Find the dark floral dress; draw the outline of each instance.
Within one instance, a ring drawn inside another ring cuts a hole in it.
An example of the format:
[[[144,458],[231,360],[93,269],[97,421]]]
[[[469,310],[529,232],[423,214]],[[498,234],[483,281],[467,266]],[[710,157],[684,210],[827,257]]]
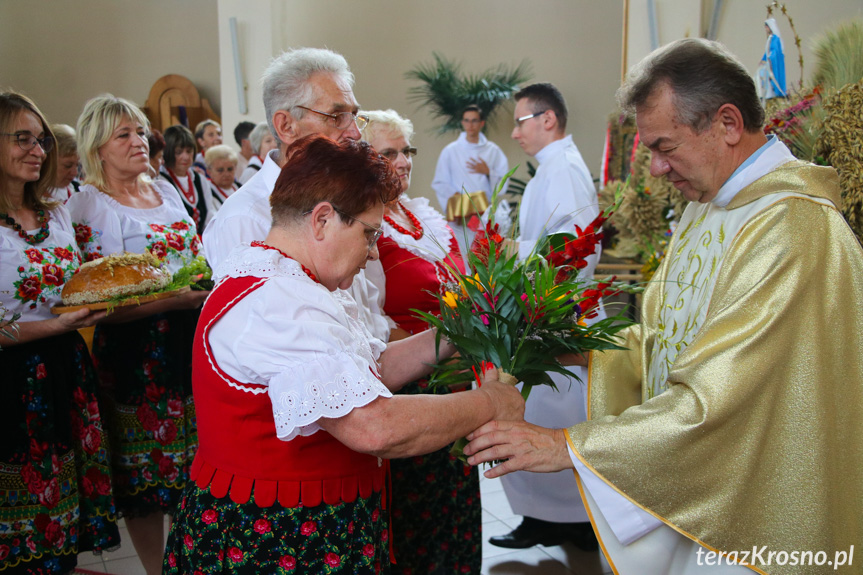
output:
[[[431,573],[445,575],[480,572],[482,558],[481,507],[478,471],[450,455],[449,446],[427,455],[391,461],[393,546],[396,563],[394,572],[406,574]],[[384,235],[377,243],[385,276],[385,313],[402,328],[413,334],[428,329],[427,323],[416,317],[415,309],[436,313],[439,305],[434,293],[440,290],[442,283],[453,280],[441,261],[463,273],[463,261],[451,231],[442,215],[432,208],[426,198],[411,199],[403,194],[401,198],[402,206],[415,216],[424,230],[421,238],[414,238],[393,227],[388,221],[383,224]],[[430,393],[427,382],[421,379],[400,389],[398,394]],[[442,246],[449,246],[450,251],[444,254]]]
[[[116,521],[110,467],[109,447],[97,395],[96,375],[86,345],[77,331],[0,349],[0,438],[0,573],[66,573],[75,567],[78,553],[116,548],[120,542]],[[49,238],[34,246],[27,245],[11,230],[0,227],[0,305],[21,315],[21,322],[53,318],[49,308],[60,303],[60,289],[80,263],[69,216],[63,207],[50,211]]]
[[[107,427],[114,448],[112,460],[117,508],[121,515],[137,517],[159,511],[173,513],[179,501],[197,445],[194,409],[191,386],[191,348],[199,310],[168,312],[121,324],[100,324],[95,328],[93,354],[101,383]],[[194,223],[188,215],[179,196],[170,184],[157,180],[152,183],[163,203],[154,209],[137,209],[122,205],[90,185],[86,185],[67,202],[79,247],[87,260],[125,251],[136,253],[149,252],[162,260],[172,274],[198,254],[200,243]]]
[[[391,460],[393,545],[396,563],[393,572],[407,574],[430,573],[441,574],[480,573],[482,559],[481,506],[478,471],[454,457],[448,447],[422,456]],[[398,394],[429,393],[426,382],[414,382],[400,390]]]
[[[173,514],[184,488],[197,443],[194,407],[191,388],[191,344],[199,312],[195,309],[159,314],[124,324],[96,326],[93,343],[93,354],[102,386],[102,394],[110,436],[114,447],[113,462],[116,503],[122,515],[135,517],[144,516],[156,511]]]
[[[390,573],[389,537],[387,515],[381,508],[380,493],[375,493],[367,499],[357,498],[353,503],[286,508],[277,503],[260,509],[251,497],[247,503],[236,504],[229,497],[217,498],[211,495],[209,487],[203,491],[190,482],[176,515],[168,540],[163,568],[164,575],[208,573],[266,574],[330,574],[334,575]]]

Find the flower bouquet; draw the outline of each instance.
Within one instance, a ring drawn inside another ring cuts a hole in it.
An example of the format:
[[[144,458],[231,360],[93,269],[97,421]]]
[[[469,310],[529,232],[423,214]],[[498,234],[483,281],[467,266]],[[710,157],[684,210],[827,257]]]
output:
[[[477,371],[491,364],[499,368],[501,381],[512,383],[523,382],[522,395],[526,399],[535,384],[555,387],[548,371],[574,376],[557,358],[562,355],[620,348],[614,335],[631,322],[619,316],[588,322],[597,316],[599,299],[622,290],[626,284],[617,285],[612,281],[597,282],[579,277],[578,270],[587,266],[586,258],[593,254],[602,237],[600,229],[620,201],[603,211],[585,230],[575,227],[574,234],[556,234],[540,240],[531,255],[522,261],[507,252],[508,241],[500,235],[498,225],[491,219],[477,234],[468,257],[469,269],[464,275],[450,269],[454,281],[439,294],[440,315],[416,311],[420,316],[437,329],[438,344],[442,336],[452,342],[459,354],[438,364],[430,382],[434,388],[465,381],[465,373],[479,375]],[[502,186],[503,181],[493,193],[492,206]],[[457,443],[453,450],[459,453],[461,445]]]

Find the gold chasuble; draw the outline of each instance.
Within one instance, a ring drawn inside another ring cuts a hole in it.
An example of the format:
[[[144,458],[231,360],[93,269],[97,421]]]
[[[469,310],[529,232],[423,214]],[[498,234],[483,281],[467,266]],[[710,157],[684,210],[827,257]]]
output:
[[[616,491],[687,538],[735,558],[755,547],[788,554],[823,551],[832,562],[835,552],[856,548],[852,566],[841,567],[837,573],[863,573],[863,308],[863,250],[841,215],[838,179],[834,169],[791,161],[742,189],[723,210],[711,204],[691,204],[685,212],[662,265],[644,293],[642,323],[624,331],[627,350],[592,354],[589,370],[589,421],[568,429],[567,438],[576,456]],[[779,565],[775,557],[770,563],[757,559],[752,567],[757,572],[794,575],[833,572],[829,565]]]

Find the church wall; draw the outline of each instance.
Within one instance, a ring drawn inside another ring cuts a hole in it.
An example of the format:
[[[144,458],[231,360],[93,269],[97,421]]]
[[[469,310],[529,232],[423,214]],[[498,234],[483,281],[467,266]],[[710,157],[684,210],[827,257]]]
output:
[[[440,136],[431,132],[433,122],[429,114],[408,100],[407,90],[416,83],[404,79],[404,73],[418,62],[430,62],[433,50],[462,62],[465,70],[477,72],[502,62],[513,65],[526,58],[533,64],[533,81],[551,81],[560,87],[572,111],[569,128],[595,177],[598,173],[606,118],[613,108],[613,94],[620,81],[622,2],[597,2],[589,0],[491,0],[418,2],[321,0],[150,0],[141,3],[128,0],[42,0],[35,2],[0,0],[0,86],[21,90],[33,97],[52,122],[74,123],[86,99],[108,91],[143,105],[152,84],[164,74],[175,73],[188,77],[223,118],[227,143],[234,144],[229,134],[239,120],[263,121],[259,76],[271,57],[287,46],[326,46],[345,54],[357,77],[356,94],[363,107],[393,108],[413,120],[417,131],[414,141],[421,151],[414,164],[413,194],[433,197],[430,186],[438,153],[456,134]],[[754,72],[764,48],[763,20],[766,2],[755,0],[725,0],[717,36]],[[862,14],[862,0],[826,0],[794,3],[788,7],[803,41],[806,77],[812,72],[811,37],[823,28]],[[709,21],[713,1],[656,0],[660,42],[667,42],[686,35],[698,35]],[[645,2],[630,2],[628,65],[632,65],[650,50]],[[512,164],[523,164],[517,176],[525,177],[524,163],[529,159],[511,139],[511,107],[504,108],[487,134],[503,148]],[[248,114],[239,113],[228,23],[231,16],[238,19],[242,63],[247,87]],[[791,33],[785,18],[777,18],[785,41],[789,84],[796,85],[800,75]]]
[[[0,87],[22,91],[32,98],[51,122],[74,125],[86,101],[93,96],[107,92],[123,97],[143,106],[153,84],[165,74],[185,75],[196,85],[202,97],[208,99],[216,112],[220,111],[220,97],[217,22],[217,4],[211,0],[147,0],[143,2],[128,0],[0,0]]]
[[[416,83],[404,79],[404,73],[419,62],[430,62],[433,50],[462,62],[466,72],[478,72],[502,62],[514,65],[527,58],[533,65],[533,81],[550,81],[560,88],[570,107],[569,129],[592,171],[598,174],[606,115],[611,111],[613,93],[619,82],[622,4],[614,2],[539,0],[530,3],[513,0],[439,1],[422,3],[381,0],[352,3],[335,0],[291,3],[241,0],[219,0],[219,25],[222,42],[222,81],[223,115],[227,124],[234,125],[242,118],[237,109],[232,59],[225,59],[229,17],[234,16],[238,21],[248,86],[251,121],[263,120],[259,77],[272,53],[263,54],[270,45],[276,50],[296,46],[328,47],[344,54],[357,78],[355,93],[361,105],[367,108],[392,108],[413,121],[417,132],[412,143],[420,149],[414,163],[411,194],[434,198],[430,188],[439,151],[458,134],[439,136],[430,132],[434,123],[428,113],[407,100],[407,90]],[[509,136],[512,129],[512,106],[503,109],[487,135],[501,146],[512,164],[521,163],[519,177],[526,178],[525,162],[529,159]],[[248,29],[265,17],[256,8],[266,11],[269,7],[272,27],[269,35],[264,32],[254,39]]]

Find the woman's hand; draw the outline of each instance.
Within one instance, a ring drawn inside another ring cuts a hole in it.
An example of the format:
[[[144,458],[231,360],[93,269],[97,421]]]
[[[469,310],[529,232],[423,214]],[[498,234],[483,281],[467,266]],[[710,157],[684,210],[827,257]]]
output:
[[[492,419],[504,421],[523,421],[524,417],[524,409],[525,403],[521,394],[513,385],[501,383],[498,378],[498,369],[490,369],[483,374],[480,380],[482,384],[479,390],[486,393],[491,401],[494,411],[494,415]]]
[[[178,296],[138,305],[133,305],[114,308],[103,322],[114,324],[125,323],[160,313],[177,310],[199,308],[211,291],[191,290]]]
[[[195,309],[202,306],[205,300],[210,293],[210,290],[191,290],[173,298],[168,299],[176,306],[172,309]]]
[[[55,320],[60,324],[62,333],[92,326],[106,317],[106,311],[102,310],[98,311],[85,308],[79,310],[59,315]]]
[[[41,339],[60,335],[83,328],[92,326],[106,317],[106,311],[95,311],[84,308],[73,312],[59,315],[50,319],[18,323],[16,331],[9,336],[0,334],[0,347],[6,347],[23,344]]]
[[[519,470],[538,472],[553,472],[573,468],[564,434],[565,430],[544,428],[522,421],[491,421],[467,436],[470,443],[464,448],[464,453],[468,458],[468,463],[475,465],[503,460],[502,463],[484,473],[485,478],[494,478]]]

